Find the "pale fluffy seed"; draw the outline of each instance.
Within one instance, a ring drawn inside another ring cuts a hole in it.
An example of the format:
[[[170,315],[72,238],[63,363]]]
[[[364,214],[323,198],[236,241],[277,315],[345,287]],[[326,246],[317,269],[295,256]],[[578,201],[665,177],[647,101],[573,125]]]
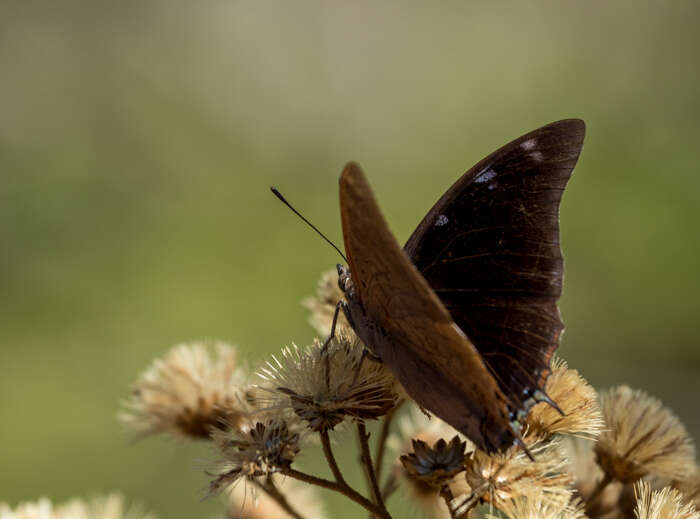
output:
[[[634,513],[637,519],[700,519],[700,514],[691,503],[684,502],[682,494],[676,490],[668,487],[653,492],[648,482],[640,481],[635,486],[635,493],[637,497],[637,502]]]
[[[602,429],[604,424],[598,402],[597,393],[575,369],[570,369],[565,361],[556,357],[552,363],[552,372],[547,380],[545,391],[550,398],[563,410],[564,416],[551,406],[543,402],[536,405],[532,408],[526,420],[530,433],[550,435],[555,434],[565,434],[593,438],[597,437]]]
[[[601,407],[606,424],[606,430],[601,434],[595,447],[598,463],[604,471],[612,477],[624,483],[631,483],[647,475],[679,480],[688,478],[695,470],[694,447],[684,426],[677,417],[658,400],[639,390],[634,390],[626,386],[619,386],[601,394]]]
[[[242,422],[246,414],[239,399],[247,374],[237,363],[235,347],[220,343],[210,345],[203,343],[192,343],[175,346],[162,358],[156,359],[132,386],[132,394],[123,404],[123,409],[118,416],[123,425],[132,433],[142,435],[166,432],[180,436],[207,438],[212,428],[219,426],[224,422],[231,423]]]

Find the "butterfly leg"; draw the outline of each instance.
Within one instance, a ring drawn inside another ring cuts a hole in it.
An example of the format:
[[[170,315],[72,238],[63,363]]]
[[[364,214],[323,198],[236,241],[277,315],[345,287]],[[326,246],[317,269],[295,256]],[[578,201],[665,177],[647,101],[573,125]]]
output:
[[[363,348],[363,350],[354,374],[352,382],[350,386],[352,389],[358,381],[361,370],[365,358],[369,357],[369,359],[375,362],[382,363],[382,359],[375,355],[366,348]]]
[[[509,425],[510,431],[514,438],[514,442],[513,443],[520,446],[531,461],[536,461],[533,455],[525,443],[520,432],[520,427],[516,424],[510,422]]]
[[[540,390],[536,390],[533,395],[536,402],[545,402],[554,409],[562,416],[567,416],[564,412],[544,391]]]
[[[321,353],[325,358],[325,376],[326,388],[330,390],[330,358],[328,352],[328,348],[331,341],[335,336],[336,327],[340,309],[344,307],[345,303],[341,299],[336,305],[334,312],[329,336],[323,344],[321,349]]]

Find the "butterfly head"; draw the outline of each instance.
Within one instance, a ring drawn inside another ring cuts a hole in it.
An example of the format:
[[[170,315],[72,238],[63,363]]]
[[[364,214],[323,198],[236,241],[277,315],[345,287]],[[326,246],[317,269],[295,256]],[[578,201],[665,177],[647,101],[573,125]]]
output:
[[[341,264],[337,264],[338,280],[338,285],[342,292],[346,294],[354,293],[354,286],[351,274],[349,268],[348,268]]]

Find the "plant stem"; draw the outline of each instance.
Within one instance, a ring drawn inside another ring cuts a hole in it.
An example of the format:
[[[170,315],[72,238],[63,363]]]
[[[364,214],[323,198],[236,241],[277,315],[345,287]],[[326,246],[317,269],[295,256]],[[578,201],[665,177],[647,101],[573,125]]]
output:
[[[383,467],[383,460],[386,449],[386,443],[389,435],[391,423],[396,412],[405,400],[399,400],[396,404],[385,416],[383,420],[377,445],[377,449],[375,459],[376,478],[379,482],[381,479],[381,474]]]
[[[271,477],[269,475],[264,483],[262,483],[256,479],[251,479],[255,485],[268,495],[271,498],[289,515],[295,519],[304,519],[304,517],[292,507],[286,497],[275,484]]]
[[[599,499],[606,488],[613,480],[612,476],[606,473],[605,473],[604,477],[598,482],[594,490],[586,500],[586,504],[585,508],[587,516],[592,516],[596,515],[595,513],[600,507]]]
[[[357,428],[358,438],[360,443],[362,464],[365,475],[370,491],[374,503],[384,510],[386,510],[378,484],[374,467],[373,465],[368,441],[369,435],[366,430],[366,425],[362,422],[357,422]]]
[[[391,473],[386,479],[382,488],[382,495],[384,502],[388,501],[389,497],[398,489],[398,483],[395,474]]]
[[[287,468],[283,473],[288,476],[301,481],[318,486],[341,493],[347,497],[382,519],[392,519],[386,510],[382,509],[364,497],[344,482],[336,482],[321,478],[301,472],[291,468]]]
[[[444,500],[449,512],[451,519],[457,519],[457,516],[450,503],[454,500],[453,494],[448,484],[446,484],[441,487],[440,491],[440,495]]]
[[[322,430],[320,434],[323,451],[328,463],[331,470],[336,481],[341,484],[347,485],[343,476],[340,470],[336,460],[332,451],[329,435],[327,430]]]

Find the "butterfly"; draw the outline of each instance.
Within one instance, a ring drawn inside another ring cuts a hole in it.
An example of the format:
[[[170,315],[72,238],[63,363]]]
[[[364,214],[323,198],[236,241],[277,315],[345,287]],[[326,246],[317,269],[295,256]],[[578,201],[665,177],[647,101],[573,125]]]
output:
[[[582,149],[585,130],[583,120],[571,119],[554,122],[526,134],[495,151],[461,176],[427,213],[402,249],[392,235],[360,167],[350,162],[340,176],[340,203],[343,235],[348,267],[338,265],[339,285],[346,299],[339,306],[367,349],[390,369],[412,399],[471,439],[480,449],[490,452],[502,450],[517,442],[524,447],[520,428],[530,408],[542,400],[559,409],[544,392],[553,353],[558,346],[563,325],[557,305],[562,290],[563,260],[559,243],[558,209],[563,192]]]

